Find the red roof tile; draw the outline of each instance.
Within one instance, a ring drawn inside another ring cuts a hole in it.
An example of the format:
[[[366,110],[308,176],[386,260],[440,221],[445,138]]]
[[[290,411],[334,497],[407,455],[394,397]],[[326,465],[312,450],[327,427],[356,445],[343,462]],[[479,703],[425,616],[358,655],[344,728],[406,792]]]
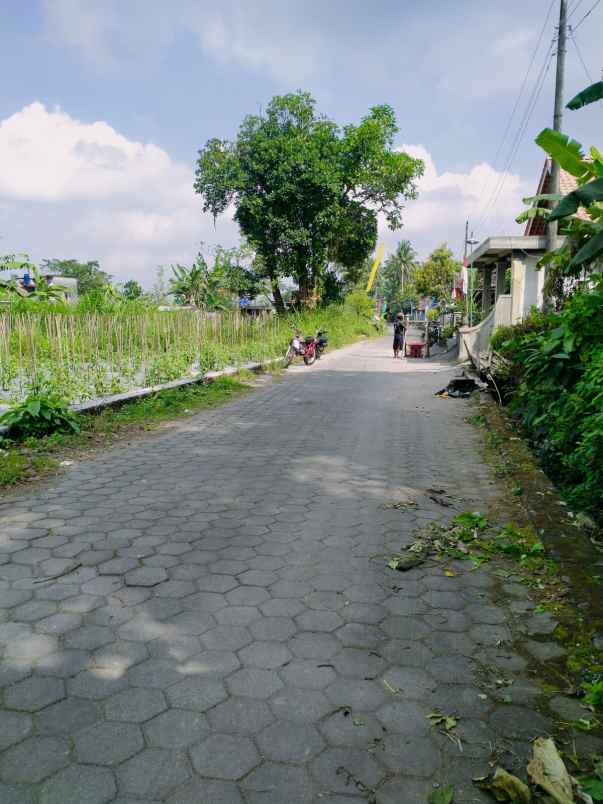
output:
[[[536,194],[546,194],[550,192],[551,172],[551,159],[547,158],[543,167]],[[578,185],[576,178],[572,175],[563,169],[560,169],[560,174],[559,181],[561,194],[565,195],[577,189]],[[543,218],[539,217],[528,220],[525,231],[526,236],[532,235],[544,236],[546,233],[546,223]],[[585,220],[590,218],[584,209],[581,206],[575,216]],[[546,202],[541,202],[537,206],[544,206]]]

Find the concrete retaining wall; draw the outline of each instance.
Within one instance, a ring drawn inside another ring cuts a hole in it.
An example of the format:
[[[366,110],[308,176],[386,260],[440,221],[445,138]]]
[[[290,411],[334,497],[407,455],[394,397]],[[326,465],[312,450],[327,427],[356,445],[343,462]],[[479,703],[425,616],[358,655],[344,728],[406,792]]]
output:
[[[79,413],[91,413],[98,412],[107,407],[117,407],[128,402],[137,400],[161,391],[168,390],[201,383],[211,382],[217,378],[236,375],[242,370],[257,372],[268,366],[283,362],[283,358],[276,358],[259,362],[249,362],[237,367],[228,367],[219,371],[211,371],[192,378],[179,379],[166,383],[138,389],[97,399],[88,400],[84,402],[70,405],[70,409]],[[8,435],[8,427],[0,425],[0,435]]]

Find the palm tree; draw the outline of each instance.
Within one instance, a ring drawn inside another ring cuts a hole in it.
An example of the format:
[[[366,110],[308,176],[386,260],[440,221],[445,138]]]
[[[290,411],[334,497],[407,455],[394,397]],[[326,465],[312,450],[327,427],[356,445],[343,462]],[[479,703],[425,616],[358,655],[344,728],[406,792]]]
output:
[[[401,240],[394,253],[390,255],[383,267],[381,274],[380,288],[389,307],[393,303],[402,301],[408,291],[411,280],[417,266],[417,255],[409,240]]]

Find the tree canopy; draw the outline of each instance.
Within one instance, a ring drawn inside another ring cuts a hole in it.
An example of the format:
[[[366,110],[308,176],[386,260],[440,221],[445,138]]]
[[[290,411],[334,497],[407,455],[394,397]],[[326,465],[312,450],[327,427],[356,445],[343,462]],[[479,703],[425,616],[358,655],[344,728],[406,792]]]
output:
[[[111,283],[112,276],[101,270],[97,260],[82,263],[74,259],[67,259],[63,260],[55,259],[48,259],[43,261],[41,267],[42,271],[61,276],[75,278],[78,283],[78,293],[83,296],[90,291],[100,289]]]
[[[143,289],[139,283],[136,280],[130,279],[123,284],[122,291],[124,297],[128,300],[133,300],[141,298],[143,295]]]
[[[427,259],[416,268],[413,275],[413,283],[416,293],[421,296],[434,296],[439,300],[450,299],[455,275],[461,270],[461,263],[454,259],[452,252],[445,243],[434,250]]]
[[[376,246],[378,213],[382,213],[391,229],[401,227],[403,202],[416,196],[416,180],[423,172],[423,162],[393,148],[393,141],[398,130],[394,112],[389,105],[375,106],[358,124],[341,127],[316,112],[316,103],[308,92],[299,92],[273,98],[263,114],[245,116],[235,141],[211,139],[199,153],[194,187],[203,198],[203,209],[217,217],[233,204],[240,229],[261,260],[276,296],[279,276],[291,276],[297,281],[304,303],[314,298],[329,260],[348,267],[361,263]]]
[[[219,280],[225,290],[239,297],[254,297],[265,289],[265,275],[262,267],[252,250],[244,244],[236,248],[225,249],[219,245],[216,249],[212,272]]]

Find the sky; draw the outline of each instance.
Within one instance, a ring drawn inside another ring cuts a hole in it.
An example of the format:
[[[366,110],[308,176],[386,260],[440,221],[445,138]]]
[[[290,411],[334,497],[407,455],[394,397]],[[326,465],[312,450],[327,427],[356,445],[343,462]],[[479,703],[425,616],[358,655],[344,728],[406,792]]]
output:
[[[319,110],[341,125],[358,121],[373,105],[388,103],[395,109],[400,129],[395,145],[426,162],[418,199],[406,204],[403,229],[391,233],[382,222],[379,233],[389,252],[402,237],[411,240],[422,259],[443,241],[461,256],[466,218],[476,238],[522,232],[513,219],[522,210],[522,198],[535,192],[544,156],[532,140],[552,119],[555,65],[553,44],[559,0],[372,0],[220,0],[4,0],[0,40],[4,66],[0,108],[0,253],[27,253],[35,262],[45,258],[96,260],[118,281],[134,278],[150,288],[158,267],[191,262],[203,242],[207,255],[215,245],[236,246],[241,235],[229,214],[216,221],[204,214],[192,188],[196,152],[212,137],[234,139],[244,115],[258,112],[275,95],[302,89],[312,92]],[[569,0],[571,34],[567,50],[566,100],[603,73],[603,2],[592,10],[596,0]],[[566,114],[563,129],[585,145],[602,145],[603,104]]]

